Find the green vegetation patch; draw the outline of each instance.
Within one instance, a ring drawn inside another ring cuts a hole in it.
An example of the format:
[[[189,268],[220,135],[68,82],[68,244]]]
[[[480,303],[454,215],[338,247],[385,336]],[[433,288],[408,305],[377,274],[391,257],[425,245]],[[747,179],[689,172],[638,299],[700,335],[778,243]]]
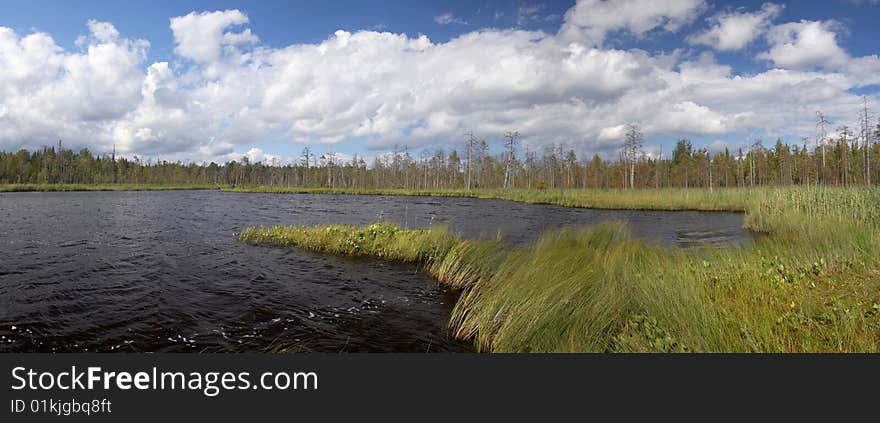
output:
[[[724,205],[742,201],[747,214],[745,226],[768,233],[745,246],[710,247],[685,250],[662,247],[634,239],[623,223],[606,223],[577,230],[569,229],[548,231],[534,244],[509,249],[500,239],[461,240],[442,227],[407,231],[385,221],[364,227],[333,225],[310,227],[285,226],[248,228],[238,236],[245,242],[297,247],[327,253],[419,263],[440,281],[463,292],[450,317],[450,326],[457,337],[472,340],[479,350],[501,352],[552,351],[641,352],[877,352],[880,348],[880,220],[877,215],[880,198],[876,189],[791,188],[755,190],[721,197]],[[706,202],[703,191],[694,196]],[[596,195],[625,195],[621,192]],[[629,205],[643,200],[630,199]]]

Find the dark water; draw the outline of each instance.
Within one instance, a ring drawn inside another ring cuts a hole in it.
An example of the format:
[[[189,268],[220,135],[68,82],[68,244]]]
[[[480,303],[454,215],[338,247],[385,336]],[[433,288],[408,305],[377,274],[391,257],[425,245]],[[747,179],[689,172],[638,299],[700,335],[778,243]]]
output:
[[[413,266],[363,259],[348,259],[291,249],[247,245],[237,241],[233,234],[250,225],[342,223],[367,224],[382,218],[413,228],[449,222],[453,231],[467,237],[503,235],[513,244],[533,240],[546,228],[616,219],[630,223],[636,236],[666,244],[685,246],[703,242],[739,242],[744,238],[741,215],[730,213],[606,211],[520,204],[507,201],[422,197],[243,194],[209,191],[144,192],[0,193],[0,351],[241,351],[245,350],[342,351],[467,351],[468,344],[450,339],[445,325],[456,297]]]

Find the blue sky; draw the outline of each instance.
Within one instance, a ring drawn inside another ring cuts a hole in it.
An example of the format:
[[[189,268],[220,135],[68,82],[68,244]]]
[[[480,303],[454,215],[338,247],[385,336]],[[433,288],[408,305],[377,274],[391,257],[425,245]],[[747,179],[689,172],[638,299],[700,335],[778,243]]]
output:
[[[247,13],[251,21],[250,26],[266,45],[281,47],[289,44],[321,42],[336,30],[378,29],[415,36],[426,33],[433,41],[443,41],[478,28],[504,28],[517,26],[553,32],[559,29],[564,13],[576,2],[572,1],[543,1],[527,2],[511,0],[475,1],[464,0],[446,1],[405,0],[341,1],[337,0],[311,1],[182,1],[160,0],[149,2],[129,2],[123,5],[113,0],[44,1],[0,0],[0,23],[24,33],[36,29],[51,33],[61,44],[72,48],[74,40],[85,32],[85,22],[91,19],[112,22],[129,36],[151,40],[150,60],[170,60],[172,55],[173,37],[167,26],[169,18],[195,11],[238,9]],[[842,43],[855,55],[876,54],[880,7],[868,0],[784,1],[785,7],[782,17],[788,20],[838,20],[848,28]],[[637,42],[630,37],[623,37],[622,47],[646,47],[652,50],[671,50],[681,45],[682,34],[660,34],[661,36]],[[712,3],[710,11],[730,8],[759,9],[764,1],[725,1]],[[435,22],[434,17],[449,12],[469,23],[444,25]],[[521,7],[525,10],[535,8],[541,17],[557,17],[549,20],[537,19],[518,22]]]
[[[701,145],[737,147],[749,137],[798,139],[814,135],[811,113],[820,108],[839,122],[854,121],[860,94],[878,100],[880,4],[870,0],[731,2],[692,0],[663,4],[642,0],[596,1],[388,1],[165,1],[121,3],[112,1],[0,1],[0,26],[7,29],[5,50],[0,46],[0,61],[19,71],[0,77],[0,88],[15,94],[0,100],[0,149],[34,147],[63,136],[69,144],[104,151],[116,144],[129,154],[191,160],[225,160],[248,153],[255,159],[288,160],[308,144],[316,151],[375,156],[398,144],[417,150],[454,147],[469,129],[498,144],[502,128],[519,129],[532,149],[560,142],[584,154],[614,154],[620,126],[637,122],[646,132],[649,151],[685,135]],[[729,19],[751,17],[755,35],[743,43],[711,37],[705,33]],[[34,46],[25,39],[38,33],[51,37],[54,46]],[[193,16],[171,29],[172,17]],[[35,66],[33,58],[46,61],[46,66]],[[197,50],[215,43],[211,51]]]
[[[33,28],[49,32],[72,47],[75,38],[84,32],[85,22],[90,19],[111,22],[130,36],[148,39],[155,46],[150,58],[157,60],[168,60],[174,39],[168,28],[169,17],[185,15],[193,11],[236,9],[246,12],[251,21],[250,26],[267,45],[279,47],[294,43],[309,43],[322,41],[336,30],[378,29],[415,36],[423,33],[438,41],[443,41],[460,34],[480,27],[508,27],[516,25],[519,8],[538,6],[544,16],[554,14],[559,17],[573,5],[573,1],[551,1],[528,3],[507,0],[499,1],[372,1],[221,1],[177,1],[129,2],[123,6],[117,1],[36,1],[2,0],[0,4],[3,10],[2,21],[4,25],[25,32]],[[434,22],[434,17],[449,12],[467,21],[469,25],[441,25]],[[527,27],[553,31],[559,27],[561,19],[550,21],[529,21]]]
[[[416,36],[426,34],[434,41],[442,42],[475,29],[522,27],[554,32],[559,29],[564,13],[574,5],[575,1],[526,1],[504,0],[480,1],[460,0],[448,1],[404,0],[342,1],[338,0],[308,1],[180,1],[162,0],[121,4],[113,0],[48,1],[0,0],[0,24],[26,34],[34,29],[48,32],[63,46],[72,48],[75,39],[85,32],[85,23],[90,19],[111,22],[130,37],[148,39],[151,43],[149,61],[173,60],[173,36],[168,27],[169,18],[196,11],[240,9],[250,17],[250,26],[264,44],[275,47],[298,43],[313,43],[322,41],[338,29],[353,31],[363,29],[388,31]],[[786,20],[837,20],[846,26],[841,42],[853,55],[877,54],[880,7],[869,0],[781,1],[786,6],[781,17]],[[641,41],[625,36],[616,41],[621,48],[643,48],[654,51],[670,51],[681,46],[684,33],[662,33]],[[710,4],[711,11],[728,8],[759,9],[764,1],[719,1]],[[743,69],[758,70],[766,66],[758,61],[743,58],[739,53],[724,56]],[[450,13],[468,23],[441,25],[434,21],[434,16]],[[536,8],[540,19],[520,20],[521,12]],[[699,27],[701,22],[694,22],[693,27]]]

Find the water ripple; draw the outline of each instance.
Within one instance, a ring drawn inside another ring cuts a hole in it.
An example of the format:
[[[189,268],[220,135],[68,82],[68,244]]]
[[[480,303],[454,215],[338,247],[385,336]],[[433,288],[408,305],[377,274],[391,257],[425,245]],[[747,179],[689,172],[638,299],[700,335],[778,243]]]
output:
[[[448,221],[453,232],[469,237],[504,235],[511,244],[533,241],[546,228],[589,224],[611,219],[628,221],[637,236],[669,245],[728,242],[742,240],[741,215],[726,213],[604,211],[520,204],[502,201],[446,198],[242,194],[207,191],[158,192],[0,193],[0,351],[86,352],[201,351],[466,351],[470,347],[449,337],[446,322],[456,295],[439,288],[434,280],[409,265],[334,257],[297,250],[250,246],[237,242],[233,234],[250,225],[343,223],[366,224],[374,222],[378,215],[412,229]]]

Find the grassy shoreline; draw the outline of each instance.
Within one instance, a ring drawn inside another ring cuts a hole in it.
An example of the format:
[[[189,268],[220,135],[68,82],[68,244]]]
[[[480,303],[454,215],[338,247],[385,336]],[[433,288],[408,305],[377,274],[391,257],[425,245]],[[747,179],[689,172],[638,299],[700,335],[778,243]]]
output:
[[[851,187],[847,188],[803,186],[719,189],[599,190],[523,190],[517,189],[471,190],[374,190],[307,188],[290,188],[266,186],[252,187],[222,188],[224,192],[292,194],[326,194],[457,197],[505,200],[533,204],[542,204],[582,208],[635,210],[745,212],[744,227],[753,231],[767,233],[773,232],[780,233],[818,230],[816,223],[853,224],[857,225],[880,222],[880,188]]]
[[[623,223],[609,223],[578,230],[548,231],[536,243],[509,249],[499,239],[463,240],[438,227],[426,230],[407,230],[382,222],[362,228],[344,225],[249,227],[237,236],[244,242],[288,246],[346,256],[361,256],[419,264],[440,282],[462,292],[448,323],[457,337],[473,341],[478,350],[497,352],[539,351],[662,352],[880,352],[880,188],[796,187],[710,190],[694,189],[571,191],[505,190],[446,191],[291,189],[270,187],[241,187],[222,191],[243,192],[392,195],[487,198],[538,204],[609,209],[731,211],[745,212],[744,228],[768,234],[745,246],[683,250],[664,248],[633,239]],[[0,191],[57,191],[215,189],[212,185],[0,185]]]
[[[770,234],[746,246],[683,251],[651,245],[632,238],[623,224],[610,223],[579,230],[548,231],[534,244],[506,250],[498,240],[462,240],[439,228],[406,231],[386,222],[362,227],[331,225],[312,227],[279,226],[248,228],[238,236],[244,242],[289,246],[347,256],[362,256],[420,264],[441,283],[463,290],[448,323],[457,337],[472,340],[480,351],[721,352],[877,352],[880,348],[880,189],[789,188],[753,190],[730,194],[721,204],[740,204],[746,211],[745,227]],[[637,193],[626,204],[653,205]],[[578,197],[566,194],[555,203],[577,201]],[[691,195],[702,202],[711,192]],[[680,200],[682,193],[672,193],[672,200]],[[626,191],[600,194],[624,196]]]
[[[369,189],[309,188],[263,186],[247,186],[232,188],[220,188],[225,192],[286,194],[371,195],[392,196],[421,196],[496,199],[535,204],[557,205],[567,207],[632,210],[745,212],[747,205],[739,195],[728,195],[749,189],[729,189],[713,191],[706,189],[675,189],[641,190],[632,191],[616,189],[602,190],[539,190],[505,189],[442,190]]]
[[[217,189],[215,185],[183,184],[76,184],[0,184],[0,192],[63,192],[86,191],[153,191],[176,190],[206,190]]]

